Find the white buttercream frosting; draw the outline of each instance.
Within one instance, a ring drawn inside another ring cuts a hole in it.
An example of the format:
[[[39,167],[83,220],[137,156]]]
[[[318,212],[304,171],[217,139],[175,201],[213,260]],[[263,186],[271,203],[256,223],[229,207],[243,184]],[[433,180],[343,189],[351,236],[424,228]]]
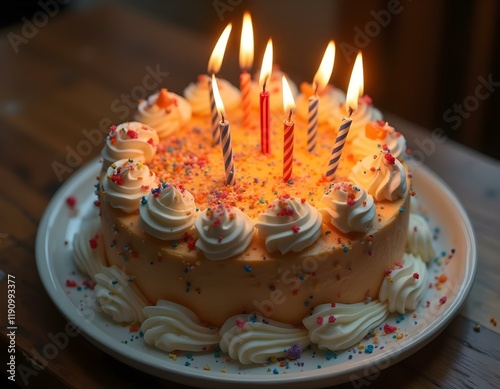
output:
[[[365,95],[366,96],[361,97],[357,108],[352,115],[352,121],[346,141],[348,143],[357,138],[360,133],[364,131],[366,124],[375,120],[382,120],[383,116],[381,111],[373,106],[371,98]],[[328,122],[331,128],[338,129],[342,123],[342,119],[348,115],[345,105],[340,105],[333,108],[332,115],[329,117]]]
[[[156,154],[159,137],[155,129],[143,123],[136,121],[120,123],[118,126],[111,126],[110,131],[106,139],[104,147],[101,154],[103,158],[102,170],[106,171],[113,162],[127,158],[133,159],[138,162],[150,162]]]
[[[283,196],[271,202],[265,212],[258,216],[258,220],[255,226],[257,228],[259,237],[264,240],[267,251],[271,252],[280,251],[282,255],[290,251],[298,252],[309,246],[317,240],[321,234],[321,228],[322,222],[321,215],[317,209],[310,205],[307,201],[288,196]]]
[[[330,84],[317,93],[318,103],[318,124],[326,124],[332,116],[339,106],[344,105],[346,96],[344,92]],[[311,85],[303,82],[300,86],[301,93],[296,97],[297,115],[304,120],[308,120],[309,114],[310,97],[313,96],[314,92]]]
[[[406,251],[420,257],[425,263],[437,257],[432,243],[433,239],[433,234],[425,217],[420,214],[412,212],[409,219],[408,232]]]
[[[283,112],[283,101],[282,80],[282,76],[287,74],[280,70],[278,66],[274,66],[273,70],[270,77],[266,83],[266,90],[270,93],[269,99],[270,111],[276,111]],[[254,76],[251,85],[251,91],[252,105],[254,109],[260,109],[260,94],[262,91],[262,87],[259,83],[260,72],[257,72]],[[288,84],[294,98],[300,93],[295,82],[287,77]]]
[[[144,123],[154,128],[157,132],[160,138],[166,137],[177,131],[190,121],[192,114],[192,108],[188,101],[184,98],[173,92],[168,92],[163,89],[151,95],[146,99],[139,102],[137,109],[134,115],[134,119]],[[158,98],[161,94],[166,94],[166,96],[162,96],[162,100],[161,104],[157,104]]]
[[[143,308],[148,304],[147,300],[134,283],[133,279],[128,276],[122,271],[115,266],[103,268],[100,273],[95,275],[96,286],[94,290],[96,297],[104,312],[112,317],[115,321],[124,323],[141,322],[144,320]]]
[[[365,127],[365,131],[360,131],[357,137],[352,140],[351,151],[355,159],[360,160],[367,156],[377,152],[382,149],[388,151],[396,158],[400,160],[405,159],[406,151],[407,147],[405,138],[401,133],[397,131],[386,122],[382,120],[378,120],[367,123]]]
[[[424,293],[428,286],[427,281],[427,270],[426,265],[419,257],[409,253],[405,253],[401,262],[396,264],[393,268],[388,270],[379,292],[379,298],[381,302],[387,301],[389,312],[398,312],[402,314],[409,310],[415,310]]]
[[[384,151],[380,151],[372,155],[367,156],[360,161],[352,168],[349,179],[357,185],[362,187],[378,201],[387,200],[392,201],[402,197],[407,190],[406,173],[405,169],[399,160],[395,159],[391,154]]]
[[[248,315],[239,315],[229,318],[223,325],[220,330],[221,339],[220,342],[220,347],[222,351],[228,353],[230,357],[238,361],[243,364],[260,363],[265,363],[269,358],[273,357],[278,358],[287,356],[289,348],[299,346],[303,349],[309,345],[308,333],[303,329],[294,327],[294,326],[263,318],[254,314]]]
[[[141,200],[140,213],[138,221],[141,228],[148,233],[160,239],[167,240],[173,240],[182,238],[186,233],[192,229],[196,215],[196,208],[193,195],[185,189],[173,185],[165,184],[158,188],[152,189],[148,195]]]
[[[210,100],[209,83],[211,79],[206,75],[202,74],[198,78],[197,82],[190,83],[184,90],[184,95],[191,105],[193,114],[200,116],[210,116]],[[217,84],[224,106],[226,112],[230,112],[238,108],[241,102],[241,94],[238,88],[225,79],[217,78]]]
[[[373,197],[367,193],[364,188],[356,186],[349,182],[339,182],[334,184],[326,194],[321,198],[320,204],[325,207],[320,209],[324,223],[330,223],[344,233],[355,232],[367,232],[373,223],[376,212]]]
[[[140,201],[142,197],[148,194],[151,189],[157,187],[156,177],[145,164],[131,160],[123,159],[112,164],[108,169],[102,183],[107,199],[112,207],[120,209],[128,213],[136,212],[139,209]]]
[[[206,258],[214,260],[220,260],[228,258],[241,253],[248,247],[254,235],[254,226],[252,220],[238,208],[222,204],[205,210],[199,214],[195,220],[195,227],[199,237],[196,243],[196,248],[203,252]]]
[[[389,312],[386,304],[376,300],[368,303],[363,302],[351,304],[321,304],[315,307],[311,315],[305,318],[303,321],[304,326],[308,329],[311,342],[316,343],[320,349],[328,349],[333,351],[342,350],[352,346],[360,341],[366,336],[368,332],[381,324],[386,318]]]
[[[163,300],[158,300],[155,306],[148,306],[143,309],[146,318],[142,324],[141,329],[144,334],[144,339],[147,344],[152,345],[164,351],[171,352],[175,350],[190,351],[205,351],[216,346],[220,339],[218,332],[218,328],[209,327],[202,324],[197,315],[187,308],[179,304]]]
[[[73,239],[73,257],[76,265],[80,271],[95,281],[95,275],[100,272],[105,266],[105,244],[100,233],[100,218],[98,216],[91,218],[82,220],[82,224]]]

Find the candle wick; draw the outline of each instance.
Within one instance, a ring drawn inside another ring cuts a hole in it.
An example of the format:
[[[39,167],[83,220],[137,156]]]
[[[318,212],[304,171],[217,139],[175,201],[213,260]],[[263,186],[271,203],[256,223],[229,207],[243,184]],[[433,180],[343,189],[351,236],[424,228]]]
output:
[[[263,91],[264,93],[266,89],[267,77],[268,79],[267,75],[264,79],[263,86]]]
[[[351,107],[350,106],[348,110],[349,114],[349,117],[351,117],[354,111],[355,110]]]
[[[225,120],[224,113],[221,113],[222,124],[223,123],[225,123]]]
[[[288,117],[288,122],[292,121],[291,120],[292,113],[292,109],[290,109]]]

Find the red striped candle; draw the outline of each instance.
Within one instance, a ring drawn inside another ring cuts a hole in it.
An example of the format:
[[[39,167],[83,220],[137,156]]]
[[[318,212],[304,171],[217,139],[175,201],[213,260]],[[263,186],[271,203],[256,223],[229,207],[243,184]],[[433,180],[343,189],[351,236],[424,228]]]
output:
[[[240,67],[242,70],[240,77],[240,86],[242,101],[242,111],[243,115],[242,120],[243,127],[249,127],[251,119],[251,97],[250,93],[251,87],[251,76],[248,71],[251,67],[253,62],[254,46],[252,21],[249,13],[245,12],[243,17],[241,38],[240,43],[240,52],[239,57]]]
[[[284,135],[283,158],[283,180],[288,183],[291,179],[293,168],[294,140],[294,127],[295,123],[292,119],[292,112],[295,107],[295,105],[289,85],[284,75],[282,77],[283,105],[285,112],[289,110],[288,118],[284,120]]]

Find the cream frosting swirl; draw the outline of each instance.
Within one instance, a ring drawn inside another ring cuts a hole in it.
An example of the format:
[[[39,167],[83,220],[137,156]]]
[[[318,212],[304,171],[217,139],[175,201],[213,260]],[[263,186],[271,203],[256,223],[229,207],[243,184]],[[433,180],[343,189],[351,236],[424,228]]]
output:
[[[137,109],[134,115],[134,119],[144,123],[154,128],[157,132],[160,138],[165,138],[178,130],[188,123],[192,115],[192,108],[188,101],[183,97],[175,93],[170,92],[163,88],[158,92],[151,95],[146,99],[139,102]],[[160,105],[158,102],[161,95]]]
[[[338,106],[345,104],[345,100],[346,96],[344,92],[330,84],[318,93],[318,124],[327,124],[333,114],[338,108]],[[314,91],[309,83],[302,83],[300,86],[301,93],[296,97],[297,115],[303,119],[308,121],[309,113],[309,98],[314,95]]]
[[[432,260],[436,255],[432,242],[432,233],[427,221],[423,216],[417,213],[411,212],[410,215],[408,229],[408,233],[406,251],[420,257],[425,262]]]
[[[191,105],[193,114],[200,116],[210,116],[210,100],[209,83],[211,78],[204,74],[200,74],[197,81],[190,83],[184,90],[184,95],[185,97]],[[217,83],[226,112],[230,112],[235,110],[240,106],[241,98],[241,94],[238,88],[225,79],[217,78]]]
[[[190,351],[205,351],[217,345],[220,339],[217,328],[210,327],[203,325],[196,314],[187,308],[179,304],[173,302],[162,300],[158,300],[155,306],[146,306],[143,311],[146,318],[141,326],[144,336],[145,342],[167,352],[171,352],[175,350]]]
[[[219,206],[207,209],[200,213],[195,220],[194,224],[199,237],[196,243],[196,248],[202,251],[207,259],[216,260],[226,259],[241,253],[248,247],[254,235],[254,226],[252,220],[238,208],[222,204],[217,205]]]
[[[336,182],[331,189],[321,198],[320,202],[325,208],[320,209],[324,222],[328,222],[344,233],[355,232],[367,232],[372,225],[376,212],[373,197],[366,192],[362,187],[358,187],[349,182]]]
[[[77,233],[75,233],[73,240],[73,257],[76,265],[80,271],[95,281],[95,275],[100,272],[105,266],[105,244],[100,233],[100,220],[99,216],[95,216],[88,219],[84,219]]]
[[[304,200],[292,197],[286,195],[272,201],[269,205],[265,212],[258,216],[258,220],[255,226],[257,228],[259,237],[264,240],[267,251],[272,252],[279,251],[284,254],[290,251],[294,252],[298,252],[309,246],[317,240],[321,234],[321,229],[322,221],[320,212]]]
[[[137,161],[146,163],[151,161],[156,154],[159,138],[156,130],[147,125],[137,121],[120,123],[118,126],[111,126],[110,131],[106,139],[104,148],[101,153],[103,160],[102,170],[106,171],[113,162],[127,158],[133,159]]]
[[[147,300],[134,283],[133,279],[129,277],[122,271],[115,266],[103,268],[101,272],[95,275],[96,285],[94,289],[96,297],[104,312],[112,317],[115,321],[124,323],[141,322],[144,320],[143,308],[148,304]]]
[[[427,269],[425,264],[420,257],[405,252],[402,263],[398,263],[391,269],[389,269],[379,291],[379,299],[382,303],[387,301],[389,312],[396,312],[403,314],[408,310],[415,310],[424,293],[427,288]]]
[[[275,65],[270,77],[266,83],[266,91],[269,91],[270,95],[269,100],[270,110],[275,112],[279,110],[280,114],[283,110],[282,76],[286,74],[276,65]],[[251,95],[252,105],[254,109],[260,109],[260,94],[262,91],[262,87],[259,83],[260,72],[257,72],[254,76],[251,86]],[[292,80],[287,77],[287,80],[294,99],[299,93],[297,85]]]
[[[348,178],[357,185],[362,187],[378,201],[386,200],[393,201],[403,196],[407,189],[406,174],[405,170],[400,161],[395,158],[391,154],[384,151],[381,151],[375,154],[366,156],[353,167]]]
[[[351,304],[321,304],[315,307],[311,315],[302,320],[304,325],[308,330],[311,342],[316,343],[320,349],[328,349],[333,351],[342,350],[348,348],[362,340],[367,334],[371,330],[378,326],[385,320],[389,313],[386,304],[376,300],[368,303],[362,302]]]
[[[243,364],[260,363],[265,363],[269,358],[274,357],[278,358],[287,356],[287,349],[295,345],[299,345],[302,349],[308,346],[310,343],[307,332],[303,329],[294,327],[294,326],[263,318],[254,314],[248,315],[237,315],[227,319],[219,331],[221,336],[220,347],[222,351],[228,353],[230,357],[238,361]]]
[[[138,221],[141,228],[148,233],[162,240],[173,240],[182,238],[193,226],[196,215],[196,208],[193,195],[184,188],[179,188],[173,185],[164,184],[159,188],[152,189],[147,197],[141,200],[140,214]]]
[[[128,213],[138,211],[141,198],[147,194],[151,188],[156,187],[156,177],[145,164],[131,160],[123,159],[112,164],[108,169],[105,177],[103,181],[103,188],[106,194],[106,198],[112,207],[120,209]]]
[[[373,106],[371,98],[366,95],[361,97],[359,101],[358,108],[352,113],[352,121],[346,141],[348,143],[357,138],[360,133],[364,131],[366,124],[375,120],[382,120],[383,116],[380,110]],[[332,114],[329,118],[328,122],[331,128],[337,129],[340,127],[343,117],[348,115],[344,103],[332,108],[333,108]]]
[[[352,144],[351,151],[355,159],[359,160],[380,150],[387,150],[396,158],[400,160],[404,160],[407,147],[405,138],[401,133],[397,131],[386,122],[382,120],[378,120],[367,123],[365,127],[365,131],[360,131],[357,137],[352,140]]]

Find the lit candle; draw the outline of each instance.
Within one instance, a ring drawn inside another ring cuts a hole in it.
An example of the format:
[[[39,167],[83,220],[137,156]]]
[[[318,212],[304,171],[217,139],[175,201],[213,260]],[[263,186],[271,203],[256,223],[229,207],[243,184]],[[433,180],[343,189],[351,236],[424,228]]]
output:
[[[216,75],[220,69],[228,39],[233,25],[229,23],[222,33],[214,48],[208,63],[208,73],[212,76]],[[213,85],[209,78],[209,89],[210,109],[211,121],[212,141],[213,145],[219,144],[220,140],[219,127],[217,123],[217,110],[214,98]]]
[[[224,107],[218,88],[214,73],[212,75],[211,83],[213,90],[215,102],[221,118],[220,122],[218,124],[220,135],[220,140],[222,144],[222,152],[223,158],[227,185],[235,185],[235,173],[233,155],[231,141],[230,129],[229,122],[225,119],[224,114]]]
[[[286,182],[290,181],[292,173],[293,167],[294,132],[294,127],[295,123],[292,119],[292,112],[295,108],[295,104],[291,90],[285,76],[283,74],[282,79],[283,105],[285,113],[288,113],[288,117],[284,121],[284,139],[283,162],[283,180]]]
[[[353,112],[357,109],[359,94],[363,87],[363,69],[361,52],[359,52],[355,61],[350,80],[347,92],[346,101],[346,109],[349,113],[349,116],[343,118],[337,135],[336,141],[331,154],[326,176],[327,179],[331,181],[334,177],[339,164],[340,159],[342,152],[352,121],[351,117]]]
[[[260,116],[261,138],[261,152],[267,155],[270,151],[270,102],[269,104],[270,95],[269,91],[266,91],[266,84],[271,75],[272,71],[273,52],[272,41],[273,40],[269,39],[264,55],[259,80],[259,82],[262,87],[262,91],[260,94]]]
[[[240,47],[239,61],[242,72],[240,76],[240,87],[242,98],[242,104],[243,118],[242,122],[244,127],[249,127],[250,123],[252,105],[251,104],[251,97],[250,93],[251,87],[251,76],[249,72],[253,62],[254,39],[253,34],[253,30],[251,17],[249,13],[245,11],[243,19]]]
[[[335,45],[333,41],[330,41],[325,51],[322,61],[318,70],[314,77],[312,86],[314,90],[314,95],[309,98],[308,115],[307,146],[308,152],[313,152],[316,146],[316,142],[318,119],[318,109],[319,102],[318,93],[327,85],[333,69],[335,53]]]

